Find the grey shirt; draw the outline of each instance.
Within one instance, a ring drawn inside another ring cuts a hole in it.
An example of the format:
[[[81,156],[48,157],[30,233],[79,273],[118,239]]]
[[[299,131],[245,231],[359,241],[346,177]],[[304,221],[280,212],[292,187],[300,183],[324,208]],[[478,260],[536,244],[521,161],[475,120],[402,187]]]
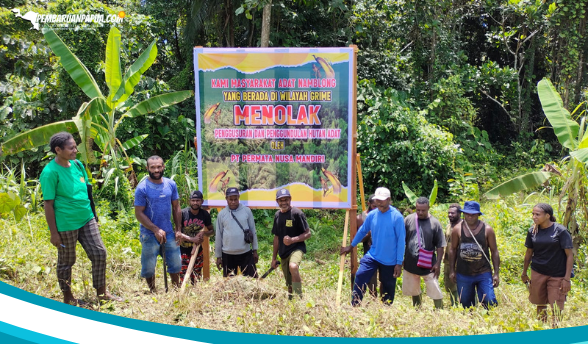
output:
[[[404,220],[406,232],[406,246],[404,264],[404,269],[412,274],[421,275],[426,275],[430,273],[430,269],[419,268],[417,265],[419,253],[419,246],[416,228],[416,214],[410,214]],[[425,250],[434,251],[432,263],[433,265],[437,262],[436,251],[439,248],[446,247],[445,235],[442,227],[439,221],[431,215],[428,219],[422,220],[418,220],[422,246]]]
[[[258,249],[258,243],[253,215],[249,208],[240,204],[236,210],[230,210],[228,206],[221,210],[218,215],[215,225],[215,254],[216,258],[222,258],[222,253],[236,255],[245,253],[249,251]],[[231,214],[232,212],[244,229],[250,229],[253,234],[253,244],[245,243],[243,230],[239,226]]]

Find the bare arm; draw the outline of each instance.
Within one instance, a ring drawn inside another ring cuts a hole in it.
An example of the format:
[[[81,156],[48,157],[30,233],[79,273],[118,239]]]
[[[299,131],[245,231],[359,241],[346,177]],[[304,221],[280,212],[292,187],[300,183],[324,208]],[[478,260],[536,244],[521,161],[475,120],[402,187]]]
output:
[[[171,201],[172,205],[172,214],[174,221],[175,227],[175,231],[176,233],[181,232],[182,226],[182,219],[181,210],[179,202],[179,200]]]
[[[570,282],[572,267],[573,269],[573,253],[572,249],[565,249],[566,257],[567,257],[566,264],[566,273],[563,280],[562,280],[560,289],[562,293],[566,293],[570,291],[571,287],[571,282]]]
[[[433,272],[435,278],[438,278],[440,274],[441,268],[440,266],[445,249],[444,247],[440,247],[436,249],[437,255],[437,260],[434,266],[432,267],[431,272]]]
[[[311,233],[310,228],[306,228],[304,233],[295,237],[291,238],[293,242],[293,243],[302,242],[309,239],[311,237]]]
[[[523,271],[521,275],[521,278],[524,284],[529,282],[529,278],[527,274],[528,268],[530,264],[532,257],[533,253],[533,249],[531,248],[527,248],[524,258],[524,262]]]
[[[166,239],[165,231],[161,229],[153,223],[149,218],[144,212],[146,206],[135,206],[135,216],[138,221],[146,228],[154,233],[156,238],[159,243],[165,243]]]
[[[450,278],[455,282],[456,278],[455,274],[457,251],[460,239],[460,234],[461,234],[460,230],[459,225],[453,227],[451,234],[451,244],[449,247],[449,258]]]
[[[51,236],[50,240],[53,245],[59,248],[62,244],[62,242],[57,229],[56,224],[54,206],[54,200],[45,200],[44,203],[45,215],[47,223],[49,227]]]
[[[496,237],[494,230],[490,226],[486,226],[486,232],[487,242],[490,250],[492,263],[494,272],[493,277],[493,284],[496,288],[499,284],[499,274],[500,260],[499,253],[497,248]]]

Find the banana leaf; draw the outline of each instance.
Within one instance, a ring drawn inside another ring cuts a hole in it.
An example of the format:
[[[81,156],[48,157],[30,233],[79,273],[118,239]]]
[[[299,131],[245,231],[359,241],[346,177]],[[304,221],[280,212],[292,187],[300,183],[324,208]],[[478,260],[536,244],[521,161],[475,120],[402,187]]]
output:
[[[107,113],[110,109],[107,104],[106,100],[102,97],[92,99],[89,103],[82,104],[77,114],[73,119],[76,124],[81,138],[81,142],[78,148],[82,156],[82,160],[87,163],[91,163],[95,162],[95,157],[92,149],[94,134],[93,136],[92,123],[101,123],[106,126],[108,124],[103,122],[105,121],[103,114]]]
[[[126,71],[120,86],[118,90],[112,99],[112,102],[118,104],[122,103],[134,92],[134,88],[138,83],[143,73],[152,65],[156,58],[157,54],[156,40],[154,40],[132,65]]]
[[[52,135],[59,132],[64,131],[77,134],[78,130],[74,121],[72,120],[67,120],[46,125],[27,131],[8,140],[2,144],[1,154],[10,155],[18,153],[18,152],[30,149],[43,145],[48,144]]]
[[[106,49],[105,78],[109,91],[109,102],[120,87],[122,81],[122,77],[120,61],[120,47],[121,35],[119,30],[113,26],[110,30],[107,42]]]
[[[61,59],[60,61],[62,65],[74,81],[83,91],[91,99],[102,96],[102,94],[95,80],[85,66],[67,47],[52,29],[45,27],[42,30],[46,40],[53,52]]]
[[[572,152],[570,152],[570,154],[572,157],[585,164],[588,163],[588,148],[583,148]]]
[[[144,134],[144,135],[137,136],[124,142],[122,145],[122,147],[126,150],[130,149],[136,146],[137,145],[147,137],[148,137],[148,134]]]
[[[562,100],[552,83],[546,77],[537,84],[537,89],[540,101],[545,114],[553,128],[556,135],[560,143],[565,147],[573,151],[576,149],[577,145],[576,139],[579,131],[579,127],[578,123],[571,119],[571,116],[567,109],[564,108]]]
[[[133,107],[123,114],[116,124],[114,129],[116,130],[118,126],[123,120],[124,118],[129,117],[133,118],[142,115],[149,113],[155,112],[161,109],[166,107],[183,101],[193,95],[193,91],[189,90],[184,91],[180,91],[159,95],[143,101]]]
[[[431,206],[435,203],[438,191],[438,184],[436,179],[435,179],[433,188],[431,191],[429,198],[429,203]]]
[[[416,202],[417,198],[418,198],[410,188],[402,181],[402,186],[407,197],[410,203],[410,204],[414,205]]]
[[[552,175],[552,173],[544,171],[538,171],[516,177],[499,185],[485,193],[486,198],[491,199],[497,199],[501,196],[505,196],[521,191],[536,187],[542,184],[546,181],[549,180]]]

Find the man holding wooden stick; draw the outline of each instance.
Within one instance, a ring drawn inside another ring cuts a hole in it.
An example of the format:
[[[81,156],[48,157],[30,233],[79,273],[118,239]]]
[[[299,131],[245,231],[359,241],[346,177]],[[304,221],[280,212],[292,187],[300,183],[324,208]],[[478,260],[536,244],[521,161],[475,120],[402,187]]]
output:
[[[387,188],[381,187],[376,190],[374,198],[378,211],[373,211],[369,213],[364,222],[349,246],[341,248],[340,253],[343,255],[351,252],[353,247],[357,246],[370,231],[372,238],[372,246],[366,255],[361,259],[359,268],[357,272],[352,295],[352,306],[358,306],[361,302],[369,281],[374,273],[379,270],[380,274],[382,301],[388,304],[393,304],[395,294],[396,280],[401,274],[405,250],[405,229],[403,217],[398,210],[390,206],[391,202],[390,192]]]
[[[181,233],[175,237],[179,241],[182,263],[180,278],[182,283],[187,273],[190,275],[190,279],[193,285],[196,279],[201,279],[204,260],[203,257],[203,251],[201,245],[205,236],[209,237],[214,234],[214,230],[209,213],[201,208],[203,201],[203,195],[201,191],[192,191],[190,198],[190,206],[182,209],[182,228]],[[188,267],[193,255],[196,255],[194,259],[193,268],[192,272],[187,272]]]
[[[274,234],[272,264],[272,268],[277,268],[280,264],[277,260],[278,252],[282,260],[281,264],[288,289],[289,298],[292,299],[293,292],[300,296],[302,295],[301,277],[299,271],[300,264],[306,249],[305,241],[311,237],[310,229],[304,213],[300,209],[291,206],[291,196],[289,190],[285,189],[280,189],[275,196],[280,209],[275,214],[272,232]]]

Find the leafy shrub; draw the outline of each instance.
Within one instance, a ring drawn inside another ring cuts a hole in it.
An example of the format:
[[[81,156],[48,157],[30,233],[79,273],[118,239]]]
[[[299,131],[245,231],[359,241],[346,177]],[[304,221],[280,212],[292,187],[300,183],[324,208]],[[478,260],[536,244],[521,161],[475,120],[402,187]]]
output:
[[[393,200],[405,197],[401,185],[401,181],[410,181],[411,188],[418,194],[432,189],[435,178],[440,182],[440,196],[447,187],[447,183],[457,152],[457,148],[453,141],[453,136],[437,126],[429,123],[421,113],[411,107],[403,94],[390,88],[386,89],[375,86],[373,81],[363,80],[359,82],[358,97],[358,133],[357,150],[361,154],[365,188],[369,192],[379,186],[387,186],[391,191]]]
[[[110,212],[108,215],[115,216],[120,212],[128,209],[133,205],[134,199],[134,193],[129,181],[123,171],[118,169],[112,168],[106,173],[104,182],[97,194],[98,198],[104,200],[108,201]]]

